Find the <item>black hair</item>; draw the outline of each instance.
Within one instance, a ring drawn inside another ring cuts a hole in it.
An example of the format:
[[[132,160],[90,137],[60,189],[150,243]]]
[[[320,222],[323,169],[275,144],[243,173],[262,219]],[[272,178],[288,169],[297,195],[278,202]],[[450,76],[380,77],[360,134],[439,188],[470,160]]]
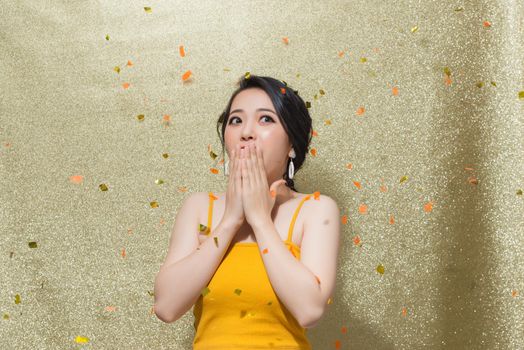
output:
[[[251,74],[247,74],[240,78],[237,84],[238,88],[233,93],[225,109],[220,115],[217,124],[217,132],[221,141],[223,158],[225,151],[225,145],[224,136],[230,112],[232,101],[238,93],[249,88],[261,88],[268,94],[275,108],[280,121],[292,144],[296,156],[293,161],[295,173],[300,169],[305,160],[306,155],[308,151],[312,136],[312,120],[305,102],[298,94],[298,91],[289,87],[286,82],[267,76],[259,76]],[[289,179],[287,170],[291,159],[289,159],[283,177],[286,181],[286,185],[295,191],[294,183],[293,179]]]

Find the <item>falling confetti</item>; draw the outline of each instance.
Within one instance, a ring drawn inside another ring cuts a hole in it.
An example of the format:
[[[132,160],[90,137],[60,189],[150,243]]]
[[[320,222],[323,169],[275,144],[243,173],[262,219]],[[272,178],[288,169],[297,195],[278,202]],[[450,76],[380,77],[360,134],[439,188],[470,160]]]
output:
[[[418,26],[415,26],[411,28],[411,32],[413,33],[417,31],[418,31]]]
[[[120,73],[120,67],[119,66],[115,66],[113,69],[115,72]]]
[[[394,216],[391,214],[389,220],[389,224],[393,225],[395,222]]]
[[[145,12],[148,13],[152,13],[152,11],[151,7],[144,7]]]
[[[315,200],[320,200],[320,191],[315,191],[313,194]],[[310,198],[310,196],[308,196],[308,198],[306,200]]]
[[[343,215],[341,219],[342,224],[345,224],[343,225],[347,224],[348,220],[348,219],[347,215]]]
[[[311,103],[308,101],[306,101],[305,104],[306,104],[306,108],[309,108],[307,109],[311,108]]]
[[[363,63],[367,62],[367,58],[363,57],[361,57],[360,60],[361,63]]]
[[[356,114],[359,115],[363,115],[365,112],[365,108],[362,106],[361,106],[357,109]]]
[[[365,204],[360,204],[359,208],[358,209],[360,214],[367,214],[368,206]]]
[[[143,121],[145,118],[144,114],[139,114],[139,116],[138,114],[136,118],[140,121]]]
[[[99,187],[100,190],[103,191],[108,191],[108,188],[106,184],[100,184]]]
[[[164,181],[160,179],[156,179],[158,180],[155,180],[155,184],[159,185],[164,183]]]
[[[162,156],[165,160],[166,159],[169,157],[169,154],[167,153],[163,153]]]
[[[83,179],[83,176],[81,175],[73,175],[72,177],[71,175],[69,179],[71,183],[78,184],[82,183]]]
[[[206,286],[207,287],[204,287],[201,291],[202,296],[205,296],[210,293],[210,289]]]
[[[361,245],[361,239],[359,235],[356,235],[353,239],[353,241],[354,245],[359,246]]]
[[[37,248],[37,242],[33,241],[32,241],[28,243],[29,247],[32,248]]]
[[[490,22],[486,20],[486,21],[483,22],[483,27],[487,28],[491,27],[491,22]]]
[[[242,291],[240,290],[242,289],[235,289],[234,292],[235,294],[240,295]]]
[[[396,86],[392,88],[392,95],[394,96],[398,96],[399,94],[399,88]]]
[[[109,37],[110,38],[108,34],[107,33],[105,37],[106,41],[109,41]]]
[[[128,67],[133,66],[133,64],[131,60],[129,60],[128,59],[127,64]]]
[[[268,248],[264,248],[266,249],[263,249],[262,253],[265,254],[269,253],[268,252]]]
[[[524,99],[524,89],[523,91],[519,91],[518,94],[519,99]]]
[[[219,172],[220,171],[216,168],[210,168],[210,171],[214,174],[218,174]]]
[[[250,77],[250,72],[246,72],[244,75],[245,80],[246,79],[249,79]]]
[[[409,176],[402,176],[399,182],[399,183],[403,183],[403,182],[407,181],[408,177]]]
[[[214,236],[213,238],[214,240],[215,246],[218,247],[218,237]]]
[[[286,93],[286,89],[284,88],[280,88],[281,93],[284,94]]]
[[[359,189],[361,189],[361,183],[358,181],[353,181],[353,183],[355,186],[356,187]]]
[[[122,248],[121,253],[122,258],[125,258],[126,256],[126,252],[125,248]]]
[[[153,208],[158,208],[159,206],[157,201],[153,201],[151,202],[150,203],[150,207]]]
[[[187,81],[190,77],[192,75],[192,71],[191,70],[187,70],[182,76],[182,80],[185,81]]]
[[[316,156],[317,155],[317,151],[316,148],[312,148],[310,151],[310,153],[312,156]]]
[[[431,201],[427,203],[426,203],[423,208],[425,212],[431,212],[433,208],[433,202]]]
[[[21,302],[21,298],[19,294],[16,294],[15,297],[15,304],[20,304]]]
[[[185,57],[185,52],[184,47],[185,46],[181,45],[179,47],[179,53],[181,57]]]
[[[383,265],[381,264],[380,264],[376,267],[376,271],[380,274],[384,274],[385,270]]]
[[[128,89],[130,85],[130,83],[126,82],[127,83],[123,83],[122,86],[124,89]]]
[[[283,37],[282,40],[286,45],[289,44],[289,38],[287,37]]]

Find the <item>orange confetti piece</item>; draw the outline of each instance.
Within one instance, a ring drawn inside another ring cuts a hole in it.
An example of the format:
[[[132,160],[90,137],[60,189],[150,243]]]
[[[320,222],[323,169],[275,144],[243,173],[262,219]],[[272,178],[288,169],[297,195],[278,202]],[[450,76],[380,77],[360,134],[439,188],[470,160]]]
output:
[[[128,60],[127,62],[127,66],[133,66],[133,64],[131,60]]]
[[[491,22],[490,22],[486,20],[486,21],[483,22],[483,26],[486,27],[484,28],[491,27]]]
[[[282,39],[283,41],[286,45],[289,44],[289,38],[287,37],[283,37]]]
[[[212,168],[210,169],[213,174],[218,174],[219,172],[220,171],[216,168]]]
[[[318,133],[314,130],[313,129],[311,133],[313,137],[319,136],[318,135]]]
[[[452,84],[452,80],[450,76],[448,75],[446,75],[444,79],[445,84],[448,86]]]
[[[398,96],[399,92],[398,86],[397,88],[396,86],[392,88],[392,93],[394,96]]]
[[[330,119],[326,119],[328,120],[325,120],[324,124],[325,122],[325,125],[331,125],[332,123]]]
[[[341,328],[341,333],[346,334],[347,332],[347,327],[343,326]]]
[[[477,185],[478,183],[478,181],[476,177],[472,176],[471,176],[469,177],[468,178],[468,182],[473,185]]]
[[[185,72],[182,77],[182,80],[185,81],[189,79],[192,73],[191,70],[189,70]]]
[[[268,252],[268,248],[265,248],[262,252],[263,254],[267,254]]]
[[[427,212],[431,212],[433,207],[433,202],[431,201],[427,203],[424,206],[424,211]]]
[[[180,187],[181,186],[177,187],[178,191],[183,192],[187,192],[188,190],[188,188],[184,186]]]
[[[406,307],[403,307],[402,310],[402,315],[405,316],[407,315],[407,311]]]
[[[285,94],[286,93],[286,89],[284,88],[280,88],[282,94]]]
[[[335,343],[335,347],[336,349],[340,349],[341,347],[341,342],[340,340],[336,340]]]
[[[110,312],[114,312],[116,309],[116,307],[114,306],[106,306],[104,310]]]
[[[387,192],[387,186],[383,185],[379,187],[380,191],[383,192]]]
[[[389,220],[389,224],[391,224],[391,225],[395,223],[395,220],[393,215],[391,213]]]
[[[518,294],[517,290],[512,290],[512,297],[516,297]]]
[[[319,200],[320,198],[320,191],[316,191],[313,193],[314,197],[315,200]]]
[[[121,255],[124,259],[126,257],[126,253],[125,248],[122,248]]]
[[[343,215],[341,220],[342,224],[345,224],[343,225],[347,224],[348,220],[348,219],[347,215]]]
[[[128,82],[124,83],[123,82],[122,86],[124,89],[128,89],[130,85],[130,83],[126,83]]]
[[[179,47],[179,53],[181,57],[185,57],[185,52],[184,47],[185,46],[181,45]]]
[[[81,175],[72,175],[74,176],[70,176],[70,178],[69,178],[71,183],[73,183],[77,184],[82,183],[83,180],[83,176]]]
[[[361,183],[357,181],[353,181],[353,184],[359,189],[361,189]]]
[[[317,155],[317,151],[316,148],[312,148],[310,151],[310,152],[312,156],[316,156]]]
[[[170,116],[166,114],[166,115],[163,116],[163,121],[170,121],[171,119],[171,117]]]
[[[365,204],[361,204],[359,207],[359,213],[363,214],[367,214],[367,212],[368,206]]]
[[[344,51],[339,51],[338,53],[338,57],[343,57],[345,53]]]
[[[346,166],[347,169],[351,170],[353,166],[352,167],[352,163],[347,163]]]
[[[364,114],[365,110],[366,109],[362,106],[360,106],[357,110],[357,115],[361,115]]]
[[[275,190],[271,190],[270,193],[271,197],[274,198],[276,197],[276,191]]]
[[[358,245],[357,246],[361,243],[361,239],[359,235],[356,235],[353,239],[353,240],[354,245]]]

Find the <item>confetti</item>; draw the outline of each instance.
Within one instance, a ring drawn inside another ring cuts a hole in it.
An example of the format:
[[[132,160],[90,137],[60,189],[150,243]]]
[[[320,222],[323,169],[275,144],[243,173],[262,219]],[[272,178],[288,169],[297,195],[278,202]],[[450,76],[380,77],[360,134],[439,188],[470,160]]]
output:
[[[313,194],[315,200],[320,200],[320,191],[315,191]]]
[[[188,70],[183,74],[182,79],[184,81],[188,80],[192,74],[192,71],[190,70]]]
[[[126,256],[126,252],[125,248],[122,248],[121,253],[122,258],[125,258]]]
[[[409,176],[402,176],[399,182],[399,183],[403,183],[403,182],[407,181],[408,177]]]
[[[215,152],[211,151],[209,153],[210,155],[213,160],[216,159],[217,155]]]
[[[361,63],[363,63],[367,62],[367,58],[363,57],[361,57],[360,60]]]
[[[7,319],[5,320],[9,319],[9,314],[5,313],[3,315],[3,319]]]
[[[383,265],[381,264],[380,264],[376,267],[376,271],[381,274],[384,274],[385,270]]]
[[[270,306],[271,304],[272,306],[272,301],[270,301],[266,304]]]
[[[312,156],[316,156],[317,155],[317,151],[316,148],[312,148],[310,151],[310,153]]]
[[[358,209],[360,214],[367,214],[367,212],[368,206],[365,204],[360,204],[359,208]]]
[[[523,190],[522,189],[518,189],[516,193],[518,195],[522,195],[523,194]]]
[[[106,41],[109,41],[109,37],[110,38],[108,34],[107,33],[105,37]]]
[[[523,91],[519,91],[518,94],[519,99],[524,99],[524,89]]]
[[[391,213],[389,220],[389,224],[391,224],[391,225],[395,223],[395,220],[393,215]]]
[[[361,239],[359,235],[356,235],[353,239],[353,241],[354,245],[359,246],[361,242]]]
[[[150,202],[151,209],[152,208],[158,208],[159,206],[157,201],[154,201]]]
[[[365,108],[362,106],[361,106],[357,109],[356,113],[357,115],[361,115],[365,113]]]
[[[399,94],[399,88],[396,86],[392,88],[392,95],[394,96],[398,96]]]
[[[402,310],[402,315],[405,316],[407,315],[407,311],[406,307],[403,307]]]
[[[341,333],[346,334],[347,332],[347,327],[343,326],[341,328]]]
[[[218,247],[218,237],[214,236],[213,239],[214,237],[214,242],[216,247]]]
[[[344,56],[345,52],[343,51],[339,51],[338,53],[338,57],[340,57],[340,58]]]
[[[341,342],[340,340],[336,340],[335,343],[335,349],[341,349]]]
[[[235,289],[234,292],[235,294],[240,295],[242,291],[240,290],[242,289]]]
[[[71,175],[69,179],[71,183],[78,184],[82,183],[83,179],[83,176],[81,175],[73,175],[72,177]]]
[[[160,179],[156,179],[158,180],[155,180],[155,184],[159,185],[164,183],[164,181]]]
[[[307,109],[311,108],[311,103],[308,101],[306,101],[305,104],[306,104],[306,108],[309,108]]]
[[[201,291],[202,296],[205,296],[210,293],[210,289],[206,286],[207,287],[204,287]]]
[[[31,248],[37,248],[37,242],[33,241],[29,242],[28,241],[28,246]]]
[[[87,343],[89,342],[89,338],[88,337],[78,336],[75,338],[75,342],[78,343]]]
[[[486,20],[486,21],[483,22],[483,27],[487,28],[490,27],[491,27],[491,22],[490,22]]]
[[[133,63],[129,60],[128,59],[127,64],[128,68],[129,66],[133,66]]]
[[[311,130],[311,134],[313,138],[314,137],[318,136],[318,134],[315,130]]]
[[[116,309],[116,307],[114,306],[106,306],[104,310],[110,312],[114,312]]]
[[[21,302],[21,298],[19,294],[16,294],[15,297],[15,304],[20,304]]]
[[[265,248],[262,252],[263,254],[267,254],[268,252],[268,248]]]
[[[120,73],[120,67],[119,66],[115,66],[113,69],[115,72]]]
[[[218,174],[219,172],[220,171],[216,168],[210,168],[210,171],[214,174]]]
[[[167,159],[169,156],[169,154],[167,153],[163,153],[162,156],[163,158]]]
[[[321,284],[320,280],[317,275],[314,275],[316,279],[318,284],[320,285]]]
[[[100,184],[99,187],[100,190],[103,191],[108,191],[108,188],[106,184]]]
[[[270,196],[273,198],[277,197],[276,196],[276,191],[275,190],[271,190],[270,192]]]
[[[343,215],[341,219],[342,224],[345,224],[343,225],[347,224],[348,220],[348,219],[347,215]]]
[[[140,114],[135,117],[140,121],[143,121],[145,118],[144,114]]]
[[[152,11],[151,7],[144,7],[145,12],[148,13],[152,13]]]
[[[128,89],[130,85],[130,83],[126,82],[127,83],[123,83],[122,86],[124,89]]]
[[[282,40],[286,45],[289,44],[289,38],[287,37],[283,37]]]
[[[246,79],[249,79],[250,77],[250,72],[246,72],[244,75],[245,80]]]
[[[417,31],[418,31],[418,26],[415,26],[411,28],[411,32],[413,33]]]
[[[286,89],[284,88],[280,88],[281,93],[284,94],[286,93]]]
[[[185,57],[185,52],[184,47],[185,46],[181,45],[179,47],[179,53],[181,57]]]
[[[427,203],[426,203],[423,208],[425,212],[431,212],[433,208],[433,202],[431,201]]]
[[[353,183],[355,186],[356,187],[359,189],[361,189],[361,183],[357,181],[353,181]]]

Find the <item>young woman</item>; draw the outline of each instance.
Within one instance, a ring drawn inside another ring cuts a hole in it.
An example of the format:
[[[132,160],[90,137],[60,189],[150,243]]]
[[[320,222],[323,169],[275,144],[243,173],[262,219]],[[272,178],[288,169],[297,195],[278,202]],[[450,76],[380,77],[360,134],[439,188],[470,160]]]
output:
[[[274,78],[253,75],[241,79],[217,125],[222,146],[226,148],[229,159],[224,166],[228,179],[227,191],[223,193],[203,192],[194,193],[186,198],[177,214],[166,258],[155,280],[155,314],[164,322],[173,322],[181,317],[193,306],[195,333],[192,349],[312,349],[305,330],[316,325],[324,313],[334,291],[340,235],[339,209],[334,199],[319,193],[298,193],[294,187],[293,176],[303,163],[311,140],[312,121],[303,99],[284,83]]]

